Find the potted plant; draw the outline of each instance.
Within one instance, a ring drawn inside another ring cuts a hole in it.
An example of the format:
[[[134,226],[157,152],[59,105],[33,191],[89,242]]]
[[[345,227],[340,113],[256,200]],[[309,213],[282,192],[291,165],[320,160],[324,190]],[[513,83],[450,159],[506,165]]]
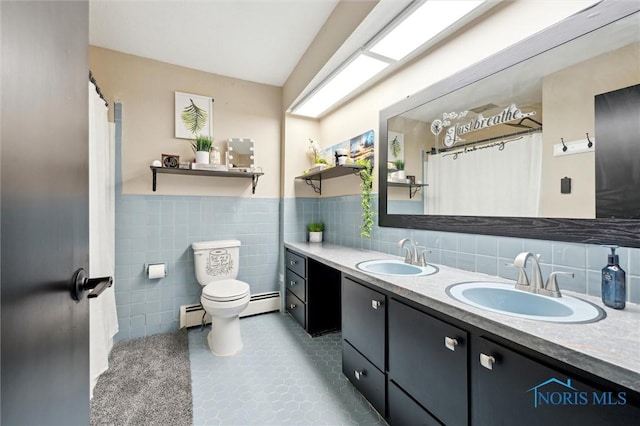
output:
[[[314,167],[312,167],[312,170],[320,169],[320,170],[324,169],[327,165],[327,161],[320,156],[320,148],[318,143],[314,139],[309,138],[309,152],[313,157]]]
[[[209,164],[209,157],[212,144],[212,139],[208,136],[198,135],[192,144],[196,155],[196,163],[201,164]]]
[[[397,160],[394,162],[397,172],[396,170],[396,175],[398,179],[405,179],[405,169],[404,171],[405,166],[405,162],[402,160]]]
[[[323,237],[324,225],[323,223],[317,222],[313,222],[315,223],[310,223],[306,226],[309,232],[309,242],[322,242]]]

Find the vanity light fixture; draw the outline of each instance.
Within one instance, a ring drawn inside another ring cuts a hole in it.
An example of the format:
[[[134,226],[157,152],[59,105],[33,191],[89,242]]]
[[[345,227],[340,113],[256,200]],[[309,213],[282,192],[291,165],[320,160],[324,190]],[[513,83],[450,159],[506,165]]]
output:
[[[413,2],[371,39],[357,52],[344,62],[312,91],[290,109],[292,114],[316,118],[365,83],[391,65],[395,65],[414,51],[475,10],[488,0],[418,0]]]
[[[392,28],[378,41],[369,49],[370,52],[399,61],[483,4],[486,0],[460,0],[454,1],[428,0],[402,19]]]
[[[359,53],[352,60],[347,62],[342,68],[328,78],[321,86],[302,102],[292,110],[293,114],[311,117],[317,117],[331,106],[340,100],[388,66],[389,63],[365,54]]]

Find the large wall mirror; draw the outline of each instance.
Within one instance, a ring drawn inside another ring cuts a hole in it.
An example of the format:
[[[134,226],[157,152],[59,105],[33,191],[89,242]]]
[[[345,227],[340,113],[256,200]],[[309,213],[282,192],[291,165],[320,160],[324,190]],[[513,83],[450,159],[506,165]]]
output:
[[[382,111],[380,115],[380,226],[386,226],[594,243],[613,243],[640,248],[640,5],[636,2],[605,1],[507,49]]]

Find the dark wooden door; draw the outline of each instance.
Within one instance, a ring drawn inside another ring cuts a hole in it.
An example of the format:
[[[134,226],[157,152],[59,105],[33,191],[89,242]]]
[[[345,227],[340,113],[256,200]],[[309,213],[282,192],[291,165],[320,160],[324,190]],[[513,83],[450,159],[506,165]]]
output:
[[[89,303],[86,297],[78,303],[71,297],[71,279],[75,270],[88,267],[88,1],[2,2],[0,3],[1,53],[1,264],[1,421],[2,425],[86,425],[89,421]]]
[[[596,218],[640,219],[640,192],[638,188],[640,184],[640,85],[636,85],[595,96],[595,131],[597,139],[595,146],[596,178]]]

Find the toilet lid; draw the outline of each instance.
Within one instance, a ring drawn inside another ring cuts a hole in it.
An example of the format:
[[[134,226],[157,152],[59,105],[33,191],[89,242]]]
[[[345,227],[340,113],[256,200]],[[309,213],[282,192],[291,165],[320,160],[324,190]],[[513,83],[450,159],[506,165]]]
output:
[[[209,300],[216,301],[230,301],[240,299],[249,294],[250,289],[248,284],[242,281],[231,279],[213,282],[207,285],[203,289],[202,297]]]

